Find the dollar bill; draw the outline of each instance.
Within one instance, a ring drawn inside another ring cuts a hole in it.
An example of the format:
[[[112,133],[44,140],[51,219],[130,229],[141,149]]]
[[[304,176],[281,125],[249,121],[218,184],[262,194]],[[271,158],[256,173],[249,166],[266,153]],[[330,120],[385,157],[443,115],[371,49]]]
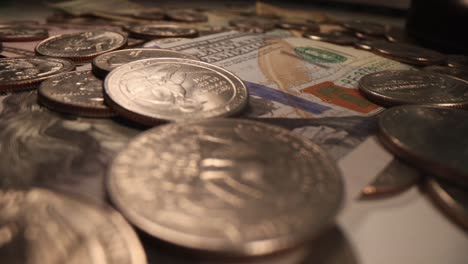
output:
[[[382,109],[359,94],[357,87],[360,78],[368,73],[391,69],[410,69],[407,65],[360,50],[296,37],[285,36],[280,34],[252,34],[232,31],[200,38],[161,45],[161,47],[196,55],[200,60],[218,65],[235,73],[246,83],[250,94],[250,107],[244,114],[244,118],[253,118],[283,126],[318,143],[337,161],[344,175],[349,199],[354,199],[365,185],[377,177],[393,161],[393,156],[385,150],[375,138],[375,117]]]

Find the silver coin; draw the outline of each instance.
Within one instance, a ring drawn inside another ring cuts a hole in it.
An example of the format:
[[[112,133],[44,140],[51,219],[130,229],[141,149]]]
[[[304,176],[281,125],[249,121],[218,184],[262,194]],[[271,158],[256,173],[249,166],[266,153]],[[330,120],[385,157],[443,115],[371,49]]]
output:
[[[405,29],[399,27],[393,26],[389,27],[388,27],[386,32],[385,35],[386,39],[390,42],[395,43],[409,43],[411,42],[407,33]]]
[[[188,38],[163,38],[159,39],[155,39],[145,43],[143,45],[144,48],[160,48],[158,47],[162,44],[172,43],[175,42],[190,39]]]
[[[237,18],[230,21],[229,20],[229,25],[235,28],[240,31],[245,32],[256,32],[260,33],[268,31],[274,29],[277,22],[275,19],[266,18],[258,17],[244,17],[240,18]]]
[[[166,16],[170,19],[175,21],[186,22],[204,22],[208,21],[208,17],[204,14],[200,12],[190,9],[183,9],[181,10],[169,10],[166,12]]]
[[[104,104],[103,91],[103,81],[98,79],[89,71],[74,71],[57,76],[53,78],[49,79],[42,83],[38,90],[38,100],[40,103],[53,110],[61,112],[90,117],[107,117],[115,115],[112,110]]]
[[[449,75],[468,81],[468,67],[456,67],[440,66],[434,65],[432,66],[428,66],[423,68],[422,70],[427,71],[443,74]]]
[[[415,185],[421,177],[419,171],[416,169],[407,165],[398,159],[394,159],[377,177],[373,182],[369,184],[362,190],[361,195],[361,199],[366,199],[387,196],[399,193]]]
[[[128,27],[129,34],[131,37],[144,39],[151,40],[157,38],[169,38],[180,37],[189,38],[198,36],[198,32],[195,28],[183,27],[177,25],[167,24],[155,24],[153,25],[136,25]]]
[[[230,254],[249,255],[260,255],[296,246],[316,236],[332,223],[341,202],[343,189],[340,174],[335,165],[317,145],[284,129],[257,122],[237,119],[210,119],[197,122],[170,124],[147,131],[136,138],[112,162],[108,175],[107,186],[112,200],[131,222],[146,232],[165,241],[189,248]]]
[[[59,74],[70,71],[75,68],[74,62],[67,60],[51,58],[31,57],[21,57],[17,58],[6,58],[0,59],[0,92],[22,90],[35,88],[38,84],[46,79]]]
[[[142,247],[135,233],[125,220],[116,212],[110,208],[98,205],[48,190],[39,188],[34,188],[26,190],[0,189],[0,230],[2,230],[2,242],[0,246],[0,257],[3,263],[15,264],[26,263],[34,264],[53,263],[78,263],[101,264],[105,263],[122,264],[146,264],[146,259]]]
[[[43,28],[36,28],[24,26],[12,25],[0,25],[0,40],[3,41],[15,42],[26,41],[35,41],[44,39],[48,37],[48,31]]]
[[[383,71],[370,74],[361,78],[359,82],[359,91],[370,100],[377,104],[384,106],[390,106],[406,104],[426,104],[445,107],[468,107],[468,82],[454,77],[425,71],[405,70]]]
[[[442,63],[445,59],[444,55],[438,52],[416,46],[409,44],[397,43],[393,43],[382,41],[373,43],[373,50],[378,54],[398,61],[414,65],[431,65],[438,64]]]
[[[428,178],[426,186],[429,194],[441,208],[443,210],[454,220],[461,225],[462,228],[468,229],[468,189],[464,189],[459,186],[443,181],[432,178]]]
[[[282,29],[293,30],[297,30],[311,32],[318,32],[320,31],[320,27],[318,23],[302,22],[290,21],[284,20],[276,24],[277,27]]]
[[[192,55],[180,52],[170,50],[162,49],[154,49],[143,48],[139,49],[128,49],[115,51],[103,54],[95,58],[92,62],[92,70],[95,75],[101,78],[105,78],[105,77],[109,72],[118,67],[133,61],[152,58],[182,58],[189,59],[198,60],[198,58]]]
[[[322,41],[340,45],[352,45],[359,40],[355,37],[341,32],[334,31],[336,32],[327,33],[315,32],[305,32],[302,37],[308,38],[314,40]]]
[[[38,55],[41,55],[53,57],[66,58],[70,59],[74,61],[84,62],[88,61],[97,56],[104,53],[122,48],[127,44],[127,39],[123,34],[109,31],[88,31],[83,32],[54,36],[43,41],[36,46],[35,50]]]
[[[468,67],[468,56],[462,55],[447,55],[446,62],[447,66],[452,67]]]
[[[357,32],[373,36],[382,36],[385,34],[386,30],[385,26],[381,24],[374,22],[370,21],[358,20],[354,20],[352,21],[347,21],[342,23],[343,26],[348,29]]]
[[[365,50],[370,51],[374,48],[372,46],[374,41],[368,40],[359,40],[355,42],[354,45],[355,48]]]
[[[177,121],[226,116],[230,116],[238,113],[246,106],[248,98],[248,92],[243,82],[235,75],[217,66],[199,61],[175,58],[159,58],[136,61],[126,64],[112,71],[105,80],[105,97],[109,105],[119,114],[140,123],[147,125],[154,125],[164,121]]]
[[[468,132],[468,124],[466,121],[468,117],[468,112],[460,109],[452,109],[424,106],[400,106],[386,110],[380,117],[379,121],[380,137],[383,143],[393,152],[402,159],[420,169],[430,174],[462,184],[468,185],[468,144],[468,140],[466,136]]]

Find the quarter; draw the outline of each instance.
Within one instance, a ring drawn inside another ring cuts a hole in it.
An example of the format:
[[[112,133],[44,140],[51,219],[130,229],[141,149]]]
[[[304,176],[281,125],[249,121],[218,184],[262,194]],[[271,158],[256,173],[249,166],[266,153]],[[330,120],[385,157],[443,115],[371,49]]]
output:
[[[56,76],[42,83],[38,90],[38,101],[42,104],[51,109],[60,112],[90,117],[107,117],[115,115],[111,109],[104,104],[103,91],[103,81],[98,79],[89,71],[75,71]]]
[[[163,49],[156,49],[143,48],[139,49],[127,49],[115,51],[103,54],[95,58],[92,62],[92,70],[95,75],[101,78],[105,78],[108,73],[114,69],[122,65],[130,62],[144,59],[155,58],[184,58],[189,59],[198,60],[198,58],[192,55],[180,52]]]
[[[422,170],[432,175],[464,185],[468,185],[468,143],[466,136],[468,132],[468,123],[464,121],[468,119],[468,112],[460,109],[452,109],[424,106],[401,106],[392,108],[387,110],[380,116],[378,124],[380,132],[379,137],[386,147],[403,160]]]
[[[43,41],[36,46],[35,50],[38,55],[53,57],[66,58],[78,62],[86,62],[99,55],[104,53],[122,48],[127,45],[127,37],[120,33],[109,31],[88,31],[83,32],[54,36]]]
[[[334,163],[317,145],[282,128],[257,122],[237,119],[209,119],[186,123],[175,123],[158,127],[141,134],[119,153],[111,164],[107,180],[108,191],[113,202],[130,222],[151,235],[168,242],[188,248],[232,255],[261,255],[296,246],[316,236],[332,224],[341,202],[343,193],[341,176]]]
[[[75,67],[74,63],[68,60],[51,58],[35,57],[20,57],[16,58],[4,58],[0,59],[0,92],[16,91],[35,88],[39,83],[49,78],[65,72],[72,71]]]
[[[383,71],[369,74],[361,78],[359,82],[359,91],[367,98],[375,103],[385,107],[406,104],[425,104],[444,107],[457,107],[464,108],[468,107],[468,82],[448,75],[444,75],[427,71],[403,70],[397,70],[393,71]]]
[[[152,25],[137,25],[128,27],[129,35],[131,37],[144,39],[148,40],[152,40],[158,38],[173,38],[177,37],[186,38],[192,38],[198,36],[198,31],[194,28],[183,27],[175,25],[169,24],[156,24]]]
[[[199,61],[176,58],[159,58],[136,61],[126,64],[114,70],[105,79],[105,98],[107,103],[119,114],[136,122],[146,125],[154,125],[166,121],[176,121],[227,116],[231,116],[240,112],[246,105],[248,98],[248,93],[245,85],[239,78],[232,73],[217,66]]]

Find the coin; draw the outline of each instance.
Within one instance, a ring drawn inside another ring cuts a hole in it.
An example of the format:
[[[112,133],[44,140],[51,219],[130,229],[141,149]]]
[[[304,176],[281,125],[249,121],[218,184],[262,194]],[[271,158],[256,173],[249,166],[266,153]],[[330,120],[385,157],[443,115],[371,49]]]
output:
[[[426,183],[426,188],[429,194],[440,208],[465,229],[468,229],[468,190],[464,189],[459,186],[447,182],[432,178],[429,178]]]
[[[427,71],[434,72],[442,74],[450,75],[464,80],[468,81],[468,67],[456,67],[440,66],[434,65],[432,66],[428,66],[423,68],[422,70]]]
[[[296,246],[316,236],[331,224],[338,210],[343,194],[341,176],[335,165],[317,145],[282,128],[257,122],[237,119],[205,119],[197,122],[177,123],[161,126],[140,134],[118,155],[111,164],[107,180],[107,187],[112,201],[134,225],[159,239],[189,248],[236,255],[260,255]]]
[[[386,31],[385,27],[381,24],[374,22],[370,21],[358,20],[353,20],[351,21],[347,21],[342,23],[343,26],[348,29],[353,31],[362,33],[367,35],[376,36],[382,36],[384,35]]]
[[[369,35],[359,32],[355,32],[354,34],[358,39],[365,40],[371,40],[369,41],[377,40],[381,40],[381,38],[376,36]]]
[[[136,13],[131,15],[132,16],[136,18],[147,20],[157,20],[155,21],[163,20],[165,16],[165,13],[160,9],[155,9],[153,8],[148,10]]]
[[[385,34],[386,39],[390,42],[395,43],[407,43],[412,42],[409,40],[409,36],[407,34],[405,29],[399,27],[393,26],[389,27],[388,27]]]
[[[73,62],[67,60],[51,58],[31,57],[20,57],[16,58],[4,58],[0,59],[0,92],[25,90],[35,88],[37,84],[49,78],[59,74],[73,70],[75,66]]]
[[[373,49],[372,46],[374,41],[368,40],[357,40],[354,44],[354,46],[355,48],[369,51]]]
[[[248,98],[248,92],[243,82],[236,76],[230,72],[214,65],[199,61],[176,58],[159,58],[136,61],[126,64],[112,71],[106,78],[104,87],[106,101],[117,113],[134,121],[146,125],[154,125],[166,121],[177,121],[226,116],[230,116],[238,113],[246,106]]]
[[[240,31],[247,32],[253,32],[260,33],[268,31],[274,29],[276,24],[276,20],[275,19],[256,17],[244,17],[240,18],[237,18],[229,21],[229,25],[234,27],[235,28]]]
[[[414,65],[429,65],[438,64],[442,63],[445,59],[444,55],[435,51],[415,46],[410,44],[396,43],[391,43],[383,41],[379,41],[374,43],[373,47],[375,52],[380,55],[386,57],[402,62]]]
[[[60,112],[90,117],[107,117],[115,115],[112,110],[104,104],[103,93],[103,81],[98,79],[89,71],[75,71],[56,76],[45,81],[41,85],[38,90],[38,101],[42,104],[51,109]]]
[[[146,258],[142,247],[135,233],[126,221],[116,212],[112,209],[70,196],[40,188],[33,188],[25,190],[0,189],[0,230],[2,230],[2,242],[0,246],[0,257],[4,263],[29,263],[33,264],[50,263],[79,263],[100,264],[104,263],[125,264],[146,264]]]
[[[362,191],[361,195],[361,199],[366,199],[378,197],[386,196],[398,193],[407,189],[414,185],[420,178],[420,174],[418,170],[407,165],[398,159],[394,159],[377,177],[374,181],[366,186]]]
[[[129,35],[135,38],[138,38],[150,40],[157,38],[165,38],[180,37],[189,38],[198,36],[198,32],[195,28],[191,28],[183,27],[175,25],[167,24],[157,24],[153,25],[136,25],[128,27]]]
[[[144,48],[159,48],[160,45],[163,44],[171,43],[184,40],[188,40],[190,38],[163,38],[159,39],[155,39],[145,43],[143,45]]]
[[[43,28],[35,28],[23,26],[9,25],[11,26],[0,25],[0,41],[10,42],[33,41],[41,40],[46,38],[49,36],[47,30]]]
[[[447,55],[446,62],[447,66],[452,67],[468,67],[468,56],[462,55]]]
[[[380,138],[386,147],[403,160],[428,173],[442,178],[462,184],[468,185],[468,151],[468,140],[466,136],[468,132],[468,123],[464,121],[468,119],[468,112],[460,109],[451,109],[417,105],[419,106],[401,106],[392,108],[387,110],[380,116],[379,121]]]
[[[162,49],[156,49],[142,48],[140,49],[128,49],[115,51],[103,54],[95,58],[92,62],[92,70],[95,75],[100,78],[104,78],[109,72],[118,67],[122,65],[133,61],[152,58],[163,58],[167,57],[172,58],[182,58],[189,59],[198,60],[198,58],[192,55],[180,52],[170,50]]]
[[[166,16],[170,19],[175,21],[184,22],[204,22],[208,21],[208,17],[204,14],[200,12],[190,9],[183,9],[181,10],[169,10],[166,12]]]
[[[277,27],[282,29],[293,30],[297,30],[311,32],[318,32],[320,31],[320,27],[319,24],[315,23],[309,23],[290,21],[281,21],[275,25],[277,26]]]
[[[71,59],[71,60],[79,62],[86,62],[99,55],[104,53],[122,48],[127,44],[127,39],[123,34],[109,31],[88,31],[76,33],[59,35],[51,37],[43,41],[36,46],[35,50],[38,55]]]
[[[375,103],[385,107],[406,104],[426,104],[444,107],[468,107],[468,82],[446,75],[424,71],[406,70],[396,70],[394,71],[383,71],[369,74],[361,78],[359,82],[359,91],[370,100]]]
[[[340,45],[350,45],[354,44],[357,40],[357,38],[341,32],[336,31],[328,33],[314,32],[305,32],[302,37],[308,38],[314,40],[322,41]]]
[[[126,48],[134,48],[139,47],[146,42],[144,41],[146,40],[132,38],[128,38],[128,40]]]

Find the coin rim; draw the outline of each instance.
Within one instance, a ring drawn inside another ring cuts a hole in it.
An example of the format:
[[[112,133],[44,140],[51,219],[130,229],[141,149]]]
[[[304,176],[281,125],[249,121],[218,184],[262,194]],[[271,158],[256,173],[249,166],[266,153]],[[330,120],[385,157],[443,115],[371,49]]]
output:
[[[37,44],[34,50],[37,55],[58,58],[63,58],[71,60],[75,62],[87,62],[99,55],[105,53],[123,48],[127,46],[128,40],[127,36],[121,33],[116,31],[104,30],[91,30],[87,31],[80,31],[80,32],[57,35],[47,38]],[[80,55],[70,56],[66,54],[61,53],[59,54],[48,51],[48,49],[45,49],[45,52],[40,50],[46,43],[54,41],[65,36],[69,36],[78,35],[87,32],[99,32],[112,33],[120,35],[124,39],[120,45],[116,46],[104,51],[99,52],[95,52],[87,55]]]
[[[130,37],[135,38],[147,40],[153,40],[159,38],[193,38],[198,36],[199,34],[198,30],[194,28],[187,27],[183,27],[178,25],[168,24],[151,24],[147,25],[135,25],[131,26],[127,29]],[[144,27],[169,28],[178,28],[187,29],[191,31],[192,31],[192,33],[182,34],[171,36],[148,34],[143,33],[136,30],[134,30],[140,27]]]
[[[394,154],[403,160],[417,168],[430,174],[446,180],[451,180],[463,185],[468,186],[468,177],[461,172],[427,156],[421,152],[419,153],[408,147],[400,140],[396,137],[391,135],[386,128],[384,120],[387,115],[391,115],[394,111],[405,108],[415,108],[419,109],[423,108],[430,109],[435,109],[453,111],[464,111],[462,110],[456,110],[448,108],[426,105],[405,105],[394,107],[385,111],[379,116],[378,125],[379,130],[378,137],[381,143]]]
[[[400,42],[375,42],[373,48],[374,53],[390,59],[413,65],[424,66],[434,65],[443,63],[445,60],[445,55],[435,51],[428,49],[423,48],[415,45],[402,43]],[[431,57],[439,56],[439,58],[435,58],[419,57],[413,57],[401,56],[397,53],[394,53],[386,48],[381,46],[382,43],[384,43],[390,46],[392,45],[399,46],[410,46],[423,50],[421,51],[430,52],[435,55]]]
[[[125,202],[120,200],[113,181],[113,167],[120,156],[126,154],[123,150],[115,156],[110,165],[105,178],[105,186],[108,191],[110,200],[130,222],[146,233],[154,236],[169,243],[190,249],[237,256],[256,256],[263,255],[295,247],[317,236],[325,230],[329,226],[333,225],[334,220],[343,206],[344,194],[344,182],[342,174],[336,164],[322,148],[313,142],[286,129],[261,122],[244,119],[213,118],[181,123],[172,123],[161,126],[155,127],[140,134],[127,143],[126,149],[134,142],[139,140],[149,134],[156,133],[163,134],[171,126],[179,127],[210,122],[226,121],[244,123],[261,126],[277,131],[282,131],[292,137],[302,142],[307,148],[312,149],[314,154],[320,155],[320,160],[329,173],[335,175],[338,193],[336,193],[335,205],[327,213],[323,215],[321,226],[313,226],[305,232],[297,235],[298,236],[291,235],[284,237],[253,241],[245,243],[239,247],[231,247],[229,248],[224,245],[220,247],[213,246],[211,242],[207,242],[199,243],[204,239],[199,235],[185,234],[182,232],[156,224],[154,229],[155,223],[142,217],[132,209],[128,209],[125,205]]]
[[[200,119],[232,116],[236,115],[243,111],[247,105],[249,98],[249,93],[245,84],[238,76],[231,72],[218,66],[198,60],[183,59],[177,58],[151,58],[149,59],[139,60],[121,66],[110,72],[107,76],[104,82],[104,95],[105,103],[111,107],[114,111],[120,115],[143,125],[149,126],[156,125],[166,122],[173,121],[186,121],[195,118]],[[221,111],[220,107],[214,110],[206,111],[209,113],[215,113],[208,115],[204,114],[202,115],[198,114],[194,116],[181,118],[169,118],[155,114],[154,116],[150,116],[138,113],[121,105],[109,95],[108,90],[112,90],[109,86],[109,84],[114,75],[118,75],[123,68],[131,66],[130,64],[139,64],[151,61],[168,61],[166,60],[172,61],[175,63],[180,62],[191,63],[195,63],[195,66],[206,66],[214,72],[223,76],[228,79],[238,82],[239,86],[234,86],[233,88],[235,95],[232,100],[221,108],[225,109],[229,106],[229,111]]]
[[[464,229],[468,230],[468,211],[461,206],[459,204],[453,197],[446,192],[446,191],[441,185],[438,180],[431,178],[427,178],[425,186],[427,191],[432,199],[447,216],[456,223]]]
[[[361,94],[365,97],[372,102],[385,107],[390,107],[402,105],[425,105],[437,107],[456,108],[468,109],[468,97],[465,102],[451,103],[424,103],[416,102],[408,100],[396,99],[384,94],[366,88],[367,85],[365,83],[368,78],[371,78],[375,75],[390,72],[415,72],[420,73],[426,75],[434,75],[439,77],[455,79],[455,80],[463,82],[468,86],[468,81],[449,75],[446,75],[433,72],[425,71],[401,70],[385,70],[383,71],[375,72],[364,76],[359,80],[358,85],[358,89]]]

